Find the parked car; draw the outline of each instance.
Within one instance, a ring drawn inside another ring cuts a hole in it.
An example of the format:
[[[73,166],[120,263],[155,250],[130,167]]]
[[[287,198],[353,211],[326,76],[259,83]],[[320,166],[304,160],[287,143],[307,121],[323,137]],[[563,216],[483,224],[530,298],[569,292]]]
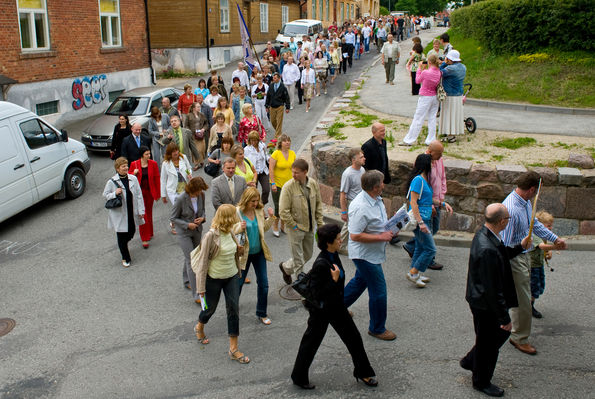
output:
[[[60,131],[27,109],[12,103],[0,101],[0,222],[5,220],[47,197],[53,196],[58,199],[79,197],[84,193],[86,186],[86,175],[90,169],[90,161],[84,144],[69,138],[65,130]]]
[[[83,129],[81,140],[89,150],[98,151],[109,151],[111,146],[111,142],[114,129],[120,115],[125,115],[129,116],[130,123],[140,123],[142,127],[142,133],[148,137],[148,124],[150,116],[150,110],[152,106],[162,107],[162,98],[168,97],[173,107],[177,106],[178,99],[182,93],[179,89],[169,88],[143,87],[124,92],[117,98],[112,103],[105,112]]]
[[[308,35],[313,41],[319,32],[324,32],[324,29],[320,20],[302,19],[289,22],[284,25],[281,30],[279,30],[276,38],[276,42],[281,45],[286,42],[289,42],[291,37],[295,37],[295,42],[301,41],[303,35]]]

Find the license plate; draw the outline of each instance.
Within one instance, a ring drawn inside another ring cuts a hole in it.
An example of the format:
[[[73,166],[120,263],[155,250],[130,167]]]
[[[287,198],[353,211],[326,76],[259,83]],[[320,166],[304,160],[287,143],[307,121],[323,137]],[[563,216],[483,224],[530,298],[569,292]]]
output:
[[[91,142],[91,146],[98,147],[107,147],[108,145],[107,143],[101,142]]]

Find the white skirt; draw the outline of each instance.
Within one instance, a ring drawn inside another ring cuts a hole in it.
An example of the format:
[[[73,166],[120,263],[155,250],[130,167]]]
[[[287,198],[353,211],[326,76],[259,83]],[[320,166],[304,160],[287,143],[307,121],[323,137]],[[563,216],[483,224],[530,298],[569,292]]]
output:
[[[443,101],[440,113],[439,132],[440,135],[459,135],[464,134],[464,130],[463,101],[462,103],[463,96],[447,96],[445,100]]]

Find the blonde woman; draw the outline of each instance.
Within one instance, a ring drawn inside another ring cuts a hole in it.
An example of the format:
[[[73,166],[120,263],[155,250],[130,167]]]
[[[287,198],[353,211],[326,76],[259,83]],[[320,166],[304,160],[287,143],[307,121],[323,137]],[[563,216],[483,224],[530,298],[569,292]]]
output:
[[[270,191],[270,184],[269,169],[267,164],[270,156],[267,150],[267,146],[265,142],[261,141],[258,132],[253,131],[248,134],[248,145],[244,148],[245,158],[251,162],[256,171],[258,183],[261,185],[262,193],[262,204],[267,205]]]
[[[309,112],[311,99],[314,97],[315,93],[316,78],[314,69],[311,68],[311,64],[309,58],[305,56],[304,61],[304,68],[301,75],[301,87],[304,93],[303,97],[306,102],[306,108],[305,112]]]
[[[275,211],[275,216],[279,219],[279,201],[283,185],[292,178],[292,172],[291,167],[296,158],[296,155],[294,151],[290,149],[291,143],[291,139],[287,134],[283,134],[278,138],[277,150],[273,152],[269,160],[269,169],[272,195]],[[278,219],[277,219],[273,228],[273,234],[277,237],[279,237],[279,232]],[[284,225],[281,221],[281,230],[284,231]]]
[[[186,183],[192,179],[192,167],[187,157],[180,153],[179,148],[174,142],[167,145],[161,171],[160,186],[163,203],[168,203],[168,198],[173,206],[177,197],[184,192]],[[173,223],[170,224],[172,234],[176,234]]]
[[[236,166],[235,170],[235,174],[239,176],[244,178],[248,187],[256,187],[258,175],[254,166],[249,160],[245,159],[244,154],[244,150],[242,146],[236,143],[231,150],[231,158],[235,159]]]
[[[210,343],[203,329],[216,310],[222,290],[225,297],[229,340],[229,349],[228,354],[231,359],[243,364],[249,363],[250,359],[238,349],[239,323],[239,296],[241,269],[239,258],[243,255],[244,249],[237,240],[236,236],[232,232],[232,228],[241,222],[235,206],[228,204],[223,204],[218,208],[211,225],[211,229],[203,236],[200,252],[194,254],[192,261],[192,267],[196,275],[197,292],[200,298],[207,306],[200,312],[198,322],[194,328],[196,336],[200,343],[204,345]]]
[[[268,208],[268,218],[265,219],[264,207],[260,200],[260,194],[255,187],[250,187],[245,190],[237,207],[241,222],[234,230],[236,234],[242,233],[245,238],[244,247],[244,253],[240,258],[240,266],[242,270],[240,281],[239,290],[240,294],[247,274],[251,265],[253,265],[257,281],[257,294],[256,315],[263,324],[270,325],[271,321],[267,314],[268,279],[267,276],[267,261],[273,261],[272,256],[268,247],[264,239],[264,233],[269,230],[272,224],[275,219],[272,208]]]
[[[200,112],[200,104],[196,102],[190,106],[187,118],[186,126],[191,132],[194,143],[198,152],[198,157],[193,159],[193,163],[195,164],[194,170],[197,170],[203,166],[206,151],[206,147],[205,143],[208,130],[208,121],[205,115]]]
[[[215,115],[215,124],[211,128],[210,132],[210,136],[208,146],[208,153],[209,155],[214,151],[219,148],[221,148],[221,142],[224,137],[228,137],[232,139],[233,143],[233,134],[232,130],[229,125],[225,124],[225,115],[220,113]]]
[[[216,115],[221,112],[225,117],[225,122],[234,132],[235,117],[234,113],[225,97],[220,97],[217,102],[217,108],[215,109],[213,114]]]

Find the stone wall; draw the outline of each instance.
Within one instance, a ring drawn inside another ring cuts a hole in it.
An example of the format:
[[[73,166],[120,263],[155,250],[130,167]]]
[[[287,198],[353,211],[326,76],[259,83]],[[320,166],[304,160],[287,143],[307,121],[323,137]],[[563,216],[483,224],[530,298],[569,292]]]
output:
[[[516,187],[514,183],[517,177],[527,170],[523,165],[487,165],[452,159],[445,159],[444,164],[446,169],[447,183],[446,201],[453,206],[454,212],[450,217],[442,212],[441,229],[449,230],[473,232],[484,222],[483,213],[487,203],[500,202]],[[549,211],[555,217],[554,230],[559,235],[595,234],[595,169],[580,169],[564,167],[556,168],[537,167],[532,169],[542,176],[542,188],[537,209]],[[322,129],[313,134],[311,145],[311,157],[317,179],[320,183],[322,199],[324,203],[338,207],[340,182],[342,172],[350,163],[348,156],[349,147],[342,143],[329,138]],[[407,180],[412,167],[411,163],[390,159],[391,183],[385,187],[383,196],[387,210],[391,215],[403,204],[407,190]]]

